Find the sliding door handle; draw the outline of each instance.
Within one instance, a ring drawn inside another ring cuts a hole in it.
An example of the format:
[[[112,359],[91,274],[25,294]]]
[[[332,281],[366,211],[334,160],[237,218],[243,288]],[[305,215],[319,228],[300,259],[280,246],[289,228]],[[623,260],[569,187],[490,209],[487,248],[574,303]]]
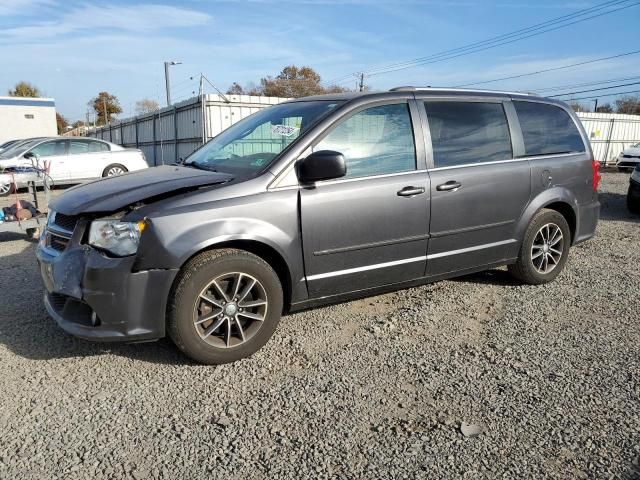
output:
[[[425,193],[425,188],[419,187],[407,186],[397,192],[397,196],[410,197]]]
[[[438,185],[436,188],[437,191],[454,191],[458,189],[462,186],[462,184],[456,181],[449,181],[445,183]]]

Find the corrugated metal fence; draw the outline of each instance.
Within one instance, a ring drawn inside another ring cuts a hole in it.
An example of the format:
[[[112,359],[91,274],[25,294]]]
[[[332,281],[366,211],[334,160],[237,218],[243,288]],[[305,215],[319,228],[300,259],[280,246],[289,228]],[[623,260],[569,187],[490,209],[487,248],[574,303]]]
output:
[[[584,112],[578,112],[577,114],[583,124],[587,134],[590,140],[595,159],[603,163],[610,164],[614,164],[621,151],[634,144],[640,143],[640,116],[634,115],[613,114]]]
[[[96,137],[129,147],[142,149],[150,165],[169,164],[186,157],[204,143],[241,119],[269,106],[283,102],[286,98],[239,95],[229,95],[225,96],[209,94],[193,98],[156,112],[115,122],[108,126],[89,131],[88,136]],[[595,159],[601,162],[611,164],[615,163],[617,156],[624,148],[640,142],[640,116],[602,113],[579,112],[578,114],[590,139]]]
[[[284,98],[240,95],[229,95],[225,96],[209,94],[193,98],[155,112],[115,122],[107,126],[88,131],[88,136],[99,138],[130,148],[138,148],[142,150],[149,164],[154,165],[169,164],[186,157],[204,143],[234,123],[264,108],[288,100]]]

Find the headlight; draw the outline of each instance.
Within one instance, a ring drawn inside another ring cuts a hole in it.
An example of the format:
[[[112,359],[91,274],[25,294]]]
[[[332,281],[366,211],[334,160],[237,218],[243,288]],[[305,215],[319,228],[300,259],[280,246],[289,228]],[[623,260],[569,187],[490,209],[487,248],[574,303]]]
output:
[[[145,227],[145,221],[133,222],[123,222],[117,219],[106,219],[102,220],[94,220],[91,224],[89,234],[89,244],[93,246],[107,251],[117,256],[124,256],[131,255],[137,252],[138,247],[141,234]]]

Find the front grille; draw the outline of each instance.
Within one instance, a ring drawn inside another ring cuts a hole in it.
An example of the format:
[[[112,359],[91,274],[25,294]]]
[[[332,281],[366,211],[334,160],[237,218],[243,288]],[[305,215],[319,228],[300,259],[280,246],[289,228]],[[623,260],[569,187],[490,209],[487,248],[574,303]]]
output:
[[[65,250],[70,240],[69,238],[52,233],[49,233],[48,244],[51,248],[57,251],[61,252]]]
[[[628,154],[624,154],[623,157],[626,158],[640,158],[640,156],[632,155]]]
[[[54,224],[67,231],[73,232],[80,216],[73,216],[67,215],[57,212],[56,211],[54,220]]]
[[[73,322],[84,326],[93,327],[99,326],[101,322],[89,305],[79,300],[62,294],[54,293],[47,293],[48,299],[50,305],[56,313],[63,317],[67,321]]]

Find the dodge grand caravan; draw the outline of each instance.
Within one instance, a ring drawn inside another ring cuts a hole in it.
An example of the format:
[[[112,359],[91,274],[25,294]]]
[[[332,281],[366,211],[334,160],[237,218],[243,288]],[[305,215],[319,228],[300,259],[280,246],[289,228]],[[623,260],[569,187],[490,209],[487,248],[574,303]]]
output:
[[[401,87],[388,92],[308,97],[272,106],[234,124],[177,165],[157,167],[72,188],[52,202],[48,223],[36,250],[46,291],[44,300],[48,312],[64,330],[79,337],[96,340],[148,341],[169,335],[180,349],[200,363],[225,363],[249,356],[264,345],[274,332],[282,314],[507,265],[513,276],[527,284],[544,284],[556,278],[566,264],[570,247],[593,237],[599,214],[597,191],[600,175],[581,124],[565,103],[536,96],[497,92]]]

